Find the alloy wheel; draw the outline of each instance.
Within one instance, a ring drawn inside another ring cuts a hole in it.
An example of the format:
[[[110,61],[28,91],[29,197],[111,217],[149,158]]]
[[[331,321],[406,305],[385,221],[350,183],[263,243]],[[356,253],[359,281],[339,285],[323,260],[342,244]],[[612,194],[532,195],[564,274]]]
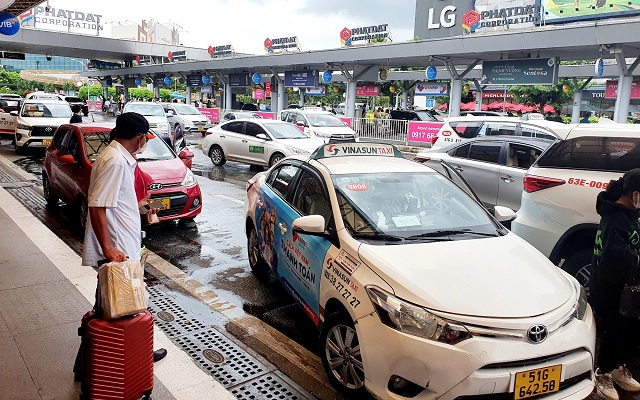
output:
[[[328,365],[333,375],[344,387],[352,390],[356,390],[362,388],[364,384],[364,369],[357,334],[353,327],[342,324],[338,324],[331,328],[327,336],[325,343],[325,352]]]

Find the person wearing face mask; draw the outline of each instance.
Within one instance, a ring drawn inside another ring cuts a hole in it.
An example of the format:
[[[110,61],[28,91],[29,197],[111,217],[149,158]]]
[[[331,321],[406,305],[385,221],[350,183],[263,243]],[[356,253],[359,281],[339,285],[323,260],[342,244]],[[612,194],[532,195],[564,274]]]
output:
[[[623,390],[633,392],[640,392],[640,384],[633,377],[625,365],[640,342],[640,320],[622,317],[619,306],[623,288],[628,284],[635,284],[640,277],[640,167],[627,172],[619,180],[610,182],[606,190],[597,195],[596,210],[601,218],[596,236],[590,281],[590,301],[595,313],[597,329],[601,337],[601,343],[597,358],[596,387],[599,397],[610,400],[620,399],[613,383]]]

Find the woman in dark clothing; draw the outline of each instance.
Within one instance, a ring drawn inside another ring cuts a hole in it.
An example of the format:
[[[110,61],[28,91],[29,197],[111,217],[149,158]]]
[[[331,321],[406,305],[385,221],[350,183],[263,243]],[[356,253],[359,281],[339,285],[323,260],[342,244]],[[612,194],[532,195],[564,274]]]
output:
[[[620,315],[619,304],[622,291],[625,285],[634,283],[640,276],[640,168],[629,171],[617,181],[611,181],[606,191],[600,193],[597,198],[596,210],[601,217],[599,228],[596,237],[590,284],[590,300],[596,315],[597,328],[601,336],[601,344],[598,358],[597,383],[597,391],[601,398],[617,400],[618,394],[613,386],[613,382],[623,389],[629,391],[640,391],[640,384],[634,379],[623,363],[629,358],[631,351],[637,347],[640,341],[640,324],[638,320],[626,318]]]
[[[73,104],[72,109],[73,114],[70,120],[70,123],[81,123],[82,121],[82,110],[80,105],[74,105]]]

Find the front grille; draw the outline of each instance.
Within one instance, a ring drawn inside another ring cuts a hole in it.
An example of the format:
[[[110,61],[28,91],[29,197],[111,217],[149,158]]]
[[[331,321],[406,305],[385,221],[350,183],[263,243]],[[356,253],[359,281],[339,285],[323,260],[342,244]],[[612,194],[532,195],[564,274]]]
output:
[[[553,355],[529,359],[523,360],[506,362],[490,364],[484,366],[480,369],[492,369],[515,368],[523,368],[543,363],[549,363],[557,359],[564,357],[568,355],[580,353],[586,351],[582,349],[575,349],[569,351]]]
[[[355,142],[355,137],[352,135],[331,135],[330,140],[329,138],[329,143],[350,143]]]
[[[152,129],[156,129],[158,126],[158,124],[156,123],[149,123],[149,127]]]
[[[157,213],[159,217],[165,217],[179,214],[185,207],[190,198],[186,194],[180,193],[171,193],[169,194],[159,195],[151,197],[152,201],[154,199],[170,198],[170,208],[161,210]]]
[[[57,128],[57,126],[34,126],[33,128],[32,126],[31,136],[34,137],[52,137],[55,132]],[[47,128],[50,128],[50,131],[47,131]]]

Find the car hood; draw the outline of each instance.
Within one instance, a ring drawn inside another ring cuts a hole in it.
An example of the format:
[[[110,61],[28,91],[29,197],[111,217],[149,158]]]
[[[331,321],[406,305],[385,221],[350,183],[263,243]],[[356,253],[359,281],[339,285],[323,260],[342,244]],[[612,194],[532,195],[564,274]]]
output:
[[[20,123],[31,126],[58,126],[64,124],[69,123],[71,115],[68,117],[61,118],[41,117],[19,117],[17,123]]]
[[[314,132],[326,135],[355,135],[355,132],[350,128],[345,126],[343,127],[313,127],[311,128]]]
[[[394,290],[396,295],[405,300],[433,310],[460,315],[483,317],[518,318],[530,317],[545,314],[565,304],[573,296],[574,287],[571,281],[541,253],[513,233],[501,237],[473,239],[460,241],[437,242],[402,245],[377,245],[361,244],[359,251],[360,258],[385,280]]]
[[[187,168],[180,158],[175,158],[171,160],[145,161],[139,163],[139,166],[142,171],[150,175],[153,179],[154,183],[161,183],[165,184],[172,183],[181,183],[186,174]]]
[[[177,116],[183,119],[183,120],[187,120],[193,122],[203,122],[208,123],[209,121],[207,117],[203,115],[181,115],[181,114]]]
[[[280,143],[294,148],[307,151],[310,153],[317,149],[319,146],[324,145],[324,141],[316,138],[302,138],[300,139],[277,139]]]
[[[166,116],[144,116],[144,117],[149,123],[153,123],[157,124],[162,123],[167,123],[167,119]]]

